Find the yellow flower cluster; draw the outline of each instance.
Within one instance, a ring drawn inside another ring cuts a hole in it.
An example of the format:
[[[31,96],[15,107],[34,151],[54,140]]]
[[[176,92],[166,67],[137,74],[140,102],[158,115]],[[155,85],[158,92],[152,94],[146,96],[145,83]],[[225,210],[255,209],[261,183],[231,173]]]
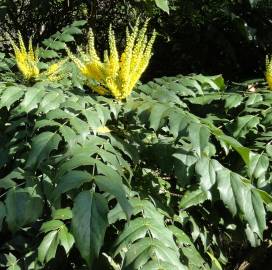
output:
[[[95,81],[95,83],[89,86],[96,92],[103,95],[106,94],[110,94],[120,100],[125,98],[130,95],[133,88],[147,67],[152,55],[152,47],[157,33],[154,30],[150,40],[146,35],[148,23],[146,21],[143,27],[140,30],[138,20],[131,33],[127,29],[126,40],[126,46],[120,58],[118,52],[114,33],[111,27],[109,29],[108,40],[109,38],[109,52],[105,50],[103,61],[101,60],[96,51],[93,31],[91,29],[88,36],[88,44],[86,52],[83,52],[79,47],[80,58],[75,57],[67,47],[67,50],[68,55],[77,66],[83,75]]]
[[[57,81],[63,78],[63,74],[64,73],[60,74],[61,70],[62,67],[67,60],[62,60],[58,62],[50,65],[47,69],[47,70],[42,73],[41,76],[45,76],[47,78],[51,81]]]
[[[65,61],[61,61],[57,63],[55,63],[49,66],[47,70],[41,73],[40,74],[40,70],[38,66],[39,61],[38,56],[38,51],[33,49],[32,41],[31,37],[28,45],[28,50],[27,50],[23,40],[20,32],[18,32],[18,36],[19,46],[17,46],[10,36],[8,36],[14,52],[15,56],[15,58],[18,68],[23,75],[25,79],[29,80],[32,79],[37,79],[43,76],[47,77],[49,80],[54,81],[60,79],[61,76],[59,74],[61,68]]]
[[[268,56],[266,56],[266,69],[265,76],[269,87],[272,91],[272,57],[270,60]]]
[[[35,78],[39,76],[39,69],[37,65],[38,63],[38,57],[37,50],[34,52],[32,45],[32,39],[29,40],[29,42],[28,51],[27,51],[20,32],[18,33],[19,47],[17,46],[13,40],[9,37],[11,44],[13,48],[17,65],[19,69],[25,78],[28,79]]]

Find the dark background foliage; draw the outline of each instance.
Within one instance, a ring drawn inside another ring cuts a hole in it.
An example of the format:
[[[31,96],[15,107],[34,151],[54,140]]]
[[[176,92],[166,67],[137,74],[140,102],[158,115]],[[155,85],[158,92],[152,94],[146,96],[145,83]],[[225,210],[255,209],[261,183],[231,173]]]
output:
[[[161,60],[160,69],[156,72],[166,74],[195,72],[212,73],[223,73],[226,78],[235,80],[257,76],[262,76],[265,55],[270,53],[271,49],[271,33],[272,29],[270,20],[272,13],[271,1],[226,1],[206,0],[204,1],[176,1],[175,10],[171,10],[171,15],[168,20],[165,15],[161,24],[161,30],[168,34],[168,42],[163,43],[163,49],[159,48],[154,61],[154,66],[157,66]]]
[[[143,1],[137,0],[130,1],[110,0],[99,1],[89,0],[51,0],[47,1],[27,0],[0,0],[0,32],[2,36],[6,32],[13,32],[19,29],[25,37],[35,34],[34,40],[38,42],[49,36],[74,20],[85,19],[89,22],[86,27],[92,26],[98,34],[98,46],[103,50],[106,44],[107,30],[110,23],[114,25],[119,41],[123,40],[125,26],[133,24],[139,15],[142,19],[151,18],[150,25],[160,33],[150,68],[145,75],[145,80],[164,75],[186,74],[191,72],[209,74],[222,73],[226,79],[237,80],[263,76],[265,54],[271,54],[272,28],[270,19],[272,15],[272,4],[270,0],[202,0],[198,1],[180,0],[169,0],[170,15],[156,8],[154,1],[148,0]]]

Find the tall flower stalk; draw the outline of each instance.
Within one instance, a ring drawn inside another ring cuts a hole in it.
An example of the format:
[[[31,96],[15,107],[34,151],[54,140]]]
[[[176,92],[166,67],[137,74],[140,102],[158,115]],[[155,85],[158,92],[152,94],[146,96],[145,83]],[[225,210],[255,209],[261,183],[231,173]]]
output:
[[[84,53],[79,47],[78,49],[80,57],[79,58],[72,54],[70,50],[67,48],[68,55],[77,66],[82,74],[95,82],[89,85],[92,90],[102,95],[109,94],[120,100],[125,98],[130,95],[135,85],[148,65],[152,54],[152,48],[156,35],[155,30],[149,40],[146,33],[148,24],[147,20],[140,30],[138,21],[130,33],[127,29],[126,36],[126,43],[124,51],[120,55],[117,49],[115,35],[110,25],[108,36],[109,44],[109,50],[104,52],[103,61],[99,56],[95,48],[95,38],[92,30],[89,31],[88,38],[88,45],[86,50]]]

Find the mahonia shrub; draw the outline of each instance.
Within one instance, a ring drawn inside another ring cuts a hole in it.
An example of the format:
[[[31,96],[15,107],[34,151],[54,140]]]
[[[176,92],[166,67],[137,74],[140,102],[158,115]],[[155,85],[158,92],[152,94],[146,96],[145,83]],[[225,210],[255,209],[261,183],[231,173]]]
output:
[[[128,36],[124,53],[119,57],[114,42],[114,33],[109,29],[110,50],[103,60],[95,57],[94,36],[90,33],[89,50],[77,57],[70,53],[69,74],[60,80],[55,80],[39,77],[42,72],[37,72],[38,65],[64,60],[66,42],[74,42],[74,35],[81,33],[82,22],[76,22],[42,43],[49,49],[39,48],[37,57],[31,43],[27,50],[19,35],[19,46],[14,44],[15,55],[18,67],[24,78],[21,82],[12,71],[12,61],[2,60],[6,65],[1,72],[0,99],[0,266],[5,269],[114,269],[144,270],[163,269],[234,269],[247,251],[265,250],[262,254],[269,255],[269,246],[272,192],[270,163],[272,159],[271,108],[272,93],[263,80],[225,85],[222,75],[214,76],[193,75],[157,78],[145,84],[138,83],[130,96],[133,79],[131,71],[126,78],[123,72],[143,63],[132,52],[142,51],[142,57],[150,50],[155,36],[148,40],[145,33],[147,24],[141,29],[136,25]],[[92,80],[90,87],[102,87],[111,97],[85,91],[85,78],[90,73]],[[256,257],[256,262],[251,262],[252,269],[267,267],[266,263]],[[112,78],[117,85],[118,93],[114,95],[106,78]],[[111,62],[117,73],[109,77]],[[96,70],[101,77],[93,78]],[[126,102],[118,102],[125,97]]]

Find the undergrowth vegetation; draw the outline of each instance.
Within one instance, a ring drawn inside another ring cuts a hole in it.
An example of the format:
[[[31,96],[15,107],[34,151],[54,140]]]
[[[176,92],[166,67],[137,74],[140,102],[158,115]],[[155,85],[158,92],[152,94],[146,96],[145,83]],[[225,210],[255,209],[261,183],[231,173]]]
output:
[[[145,270],[162,269],[227,269],[240,251],[247,248],[268,245],[271,232],[272,188],[270,163],[272,159],[272,94],[263,80],[226,85],[221,75],[215,76],[193,75],[158,78],[143,84],[138,82],[131,94],[122,100],[89,91],[88,82],[75,64],[67,58],[65,48],[74,41],[74,36],[80,33],[85,21],[78,21],[43,42],[39,49],[39,70],[46,70],[51,64],[66,59],[61,68],[63,74],[59,80],[51,80],[45,77],[27,81],[17,70],[14,58],[0,53],[0,167],[0,265],[6,269],[141,269]]]

